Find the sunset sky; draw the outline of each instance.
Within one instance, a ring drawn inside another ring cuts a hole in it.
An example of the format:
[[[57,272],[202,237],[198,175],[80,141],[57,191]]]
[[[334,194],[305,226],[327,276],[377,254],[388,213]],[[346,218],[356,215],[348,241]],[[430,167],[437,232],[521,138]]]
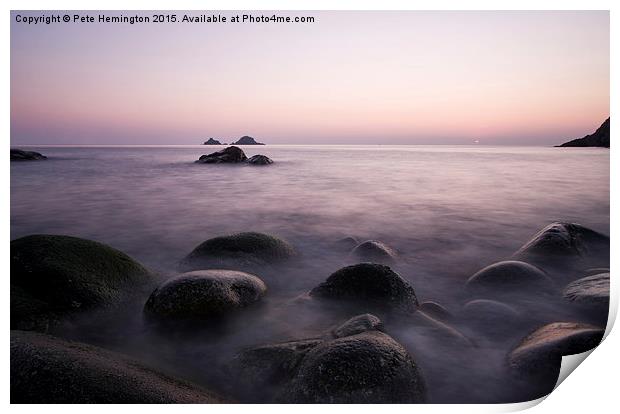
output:
[[[124,24],[70,24],[30,25],[15,22],[16,14],[38,16],[41,12],[12,12],[11,35],[11,143],[16,144],[198,144],[211,136],[227,142],[246,134],[270,144],[470,144],[477,139],[484,144],[548,145],[583,136],[597,128],[609,114],[609,13],[596,11],[560,12],[281,12],[277,14],[314,16],[316,23]],[[238,12],[220,13],[231,17]],[[111,16],[122,12],[105,12]]]

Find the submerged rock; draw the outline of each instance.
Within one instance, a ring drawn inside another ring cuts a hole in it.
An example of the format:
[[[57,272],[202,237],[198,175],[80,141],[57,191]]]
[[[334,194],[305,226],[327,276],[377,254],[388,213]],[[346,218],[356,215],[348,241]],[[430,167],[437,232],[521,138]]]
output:
[[[452,317],[451,313],[443,306],[437,302],[431,301],[426,301],[419,304],[419,310],[425,313],[434,318],[441,320],[450,320]]]
[[[209,138],[207,142],[206,140],[203,144],[204,145],[222,145],[222,143],[218,140],[212,139],[214,138]]]
[[[233,143],[235,145],[265,145],[265,144],[255,141],[255,139],[249,136],[242,136],[238,141]]]
[[[596,312],[600,317],[607,317],[609,309],[610,293],[610,273],[602,273],[576,280],[568,285],[564,291],[563,296],[568,300]]]
[[[42,160],[47,159],[47,157],[38,152],[32,151],[27,151],[19,149],[10,149],[10,157],[11,161],[19,161],[38,160]]]
[[[368,240],[356,246],[352,252],[353,255],[363,260],[375,262],[389,262],[395,259],[397,255],[396,251],[380,241]]]
[[[600,343],[604,333],[603,329],[587,324],[564,322],[559,322],[546,325],[538,329],[523,339],[508,355],[508,364],[516,376],[522,378],[537,387],[538,397],[544,396],[553,390],[559,374],[562,356],[581,353],[592,349]]]
[[[195,163],[203,163],[207,164],[216,163],[238,163],[243,162],[247,160],[245,153],[239,148],[234,146],[230,146],[222,150],[206,155],[202,155]]]
[[[282,239],[266,234],[254,232],[246,232],[225,236],[220,236],[207,240],[199,245],[182,261],[181,266],[187,270],[196,270],[217,265],[225,267],[235,263],[239,265],[265,264],[283,262],[298,255],[291,245]]]
[[[476,273],[467,280],[466,285],[470,290],[492,290],[499,295],[509,295],[513,293],[523,293],[534,294],[551,291],[554,285],[545,272],[530,264],[518,261],[502,261],[486,267]]]
[[[63,316],[84,310],[115,303],[126,294],[127,288],[150,281],[149,272],[141,265],[122,252],[100,243],[75,237],[55,235],[32,235],[11,241],[11,327],[15,329],[28,329],[45,330]]]
[[[507,336],[513,334],[516,326],[521,322],[521,316],[519,312],[511,306],[501,302],[487,299],[476,299],[465,304],[463,308],[462,315],[473,327],[489,336]]]
[[[170,377],[155,371],[128,357],[96,347],[80,343],[67,341],[47,335],[31,332],[11,331],[10,352],[10,393],[11,403],[57,403],[80,404],[97,403],[114,404],[137,403],[220,403],[225,402],[222,398],[191,383]]]
[[[264,165],[273,164],[273,160],[264,155],[254,155],[247,160],[248,163],[254,165]]]
[[[337,329],[343,336],[334,338],[333,334],[323,337],[262,346],[246,350],[237,355],[231,365],[240,380],[255,389],[267,390],[269,395],[252,396],[269,402],[272,398],[287,403],[415,403],[424,402],[426,398],[424,381],[417,365],[405,349],[391,337],[375,329],[383,326],[374,315],[360,315],[349,320]]]
[[[537,262],[559,261],[566,264],[566,259],[577,259],[588,258],[602,262],[609,262],[609,237],[580,225],[573,223],[556,222],[551,224],[543,229],[538,233],[515,253],[514,257],[523,260]]]
[[[150,295],[144,307],[145,316],[152,320],[166,321],[175,320],[190,320],[224,316],[257,302],[266,293],[266,286],[262,280],[253,275],[238,271],[224,270],[200,270],[181,274],[165,282]]]
[[[337,240],[333,243],[333,247],[338,250],[345,252],[343,251],[349,252],[356,247],[359,243],[359,242],[356,238],[351,236],[347,236]]]
[[[310,291],[309,296],[316,298],[353,302],[358,306],[360,311],[398,311],[407,313],[412,312],[417,308],[418,302],[413,287],[405,280],[388,266],[372,263],[362,263],[342,268],[329,276],[327,280]]]
[[[384,331],[383,322],[377,317],[371,314],[363,314],[354,317],[348,320],[333,330],[332,333],[336,338],[344,337],[353,335],[372,330]]]

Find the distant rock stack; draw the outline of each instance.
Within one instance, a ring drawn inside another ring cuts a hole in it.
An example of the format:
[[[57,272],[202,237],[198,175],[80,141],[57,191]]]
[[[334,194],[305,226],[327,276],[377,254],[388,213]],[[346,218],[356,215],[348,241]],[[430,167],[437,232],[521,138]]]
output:
[[[558,147],[603,147],[610,148],[610,118],[607,118],[599,128],[592,134],[586,136],[582,138],[572,140],[562,144]]]
[[[47,157],[38,152],[32,151],[27,151],[19,149],[10,149],[10,157],[11,161],[21,161],[38,160],[42,160],[47,159]]]
[[[222,145],[222,143],[218,140],[213,139],[215,138],[209,138],[208,140],[203,143],[203,145]]]
[[[237,142],[231,143],[234,145],[265,145],[264,143],[260,143],[256,141],[253,137],[247,136],[243,136]]]

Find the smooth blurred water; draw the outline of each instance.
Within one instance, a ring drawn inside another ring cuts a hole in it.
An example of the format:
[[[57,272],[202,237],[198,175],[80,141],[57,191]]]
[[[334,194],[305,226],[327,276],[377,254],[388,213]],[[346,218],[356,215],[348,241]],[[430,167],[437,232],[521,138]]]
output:
[[[453,311],[463,304],[462,287],[464,280],[485,265],[507,258],[543,226],[555,220],[573,221],[609,235],[609,150],[572,148],[451,146],[254,146],[242,147],[248,156],[264,153],[276,162],[269,166],[193,164],[199,156],[223,148],[208,146],[173,146],[167,147],[33,147],[50,158],[42,162],[11,162],[11,239],[35,233],[67,234],[101,241],[121,250],[165,276],[174,272],[177,263],[199,243],[214,236],[244,231],[257,231],[275,234],[291,242],[303,255],[303,263],[283,276],[265,278],[275,299],[287,300],[313,287],[350,260],[333,250],[332,242],[344,236],[382,240],[399,251],[400,259],[392,267],[413,284],[420,299],[438,300]],[[436,359],[420,344],[422,340],[401,332],[399,338],[409,349],[420,354],[431,383],[438,384],[433,393],[435,401],[497,401],[504,391],[485,387],[482,378],[469,384],[445,383],[444,374],[459,378],[473,368],[455,356]],[[225,340],[229,349],[273,338],[258,329],[255,336]],[[500,363],[506,350],[502,347],[485,349],[486,355],[497,354],[489,366]],[[483,377],[495,384],[502,371],[485,367]],[[557,317],[552,311],[540,320],[553,321]],[[445,373],[449,365],[461,373]],[[302,316],[292,324],[303,325]],[[134,346],[144,346],[144,338]]]

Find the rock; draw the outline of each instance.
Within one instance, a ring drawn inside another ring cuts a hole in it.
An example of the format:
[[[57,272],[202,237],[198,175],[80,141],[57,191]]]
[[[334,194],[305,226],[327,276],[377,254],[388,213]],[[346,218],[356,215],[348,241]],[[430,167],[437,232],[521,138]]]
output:
[[[344,323],[333,330],[332,333],[334,337],[339,338],[358,334],[364,332],[374,330],[384,331],[384,327],[382,321],[377,317],[371,314],[363,314],[354,317],[348,320]]]
[[[75,237],[55,235],[32,235],[11,241],[11,328],[46,330],[50,325],[58,322],[59,318],[80,311],[113,304],[125,295],[128,287],[144,283],[150,280],[149,272],[141,265],[122,252],[100,243]]]
[[[607,118],[601,125],[593,134],[587,135],[582,138],[572,140],[562,144],[558,147],[603,147],[610,148],[610,118]]]
[[[243,151],[239,148],[234,146],[230,146],[222,150],[206,155],[202,155],[195,163],[204,163],[208,164],[217,163],[238,163],[243,162],[247,160],[247,158]]]
[[[426,397],[425,385],[418,367],[404,348],[388,335],[375,329],[382,326],[381,321],[373,315],[359,315],[351,319],[332,332],[322,337],[261,346],[245,350],[236,356],[230,366],[238,381],[250,391],[248,398],[262,402],[270,402],[274,399],[280,402],[291,403],[385,403],[424,402]],[[258,396],[250,390],[260,390]]]
[[[586,269],[583,273],[584,276],[591,276],[603,273],[609,273],[611,269],[607,268],[589,268],[591,269]]]
[[[417,308],[418,302],[413,287],[405,280],[388,266],[371,263],[362,263],[342,268],[329,276],[327,280],[310,291],[309,295],[314,298],[318,298],[352,302],[358,306],[360,311],[398,311],[407,313],[412,312]]]
[[[462,311],[462,316],[472,325],[478,330],[490,336],[508,336],[513,334],[516,326],[521,322],[521,316],[519,312],[509,305],[497,301],[485,299],[476,299],[465,304]]]
[[[27,151],[19,149],[10,149],[10,157],[11,161],[17,161],[38,160],[42,160],[47,159],[47,157],[37,152],[33,151]]]
[[[204,145],[222,145],[222,143],[218,140],[212,139],[214,138],[209,138],[207,142],[206,140],[203,144]]]
[[[389,262],[395,259],[397,255],[396,251],[380,241],[368,240],[358,245],[351,253],[360,259],[375,262]]]
[[[520,293],[535,294],[548,292],[552,290],[554,285],[550,278],[541,270],[534,266],[524,262],[516,261],[502,261],[486,267],[479,271],[468,279],[466,285],[469,289],[478,291],[487,290],[492,290],[499,295],[509,295],[513,293]]]
[[[196,270],[215,266],[225,267],[237,264],[242,266],[247,265],[253,265],[272,264],[289,260],[297,255],[295,249],[287,242],[274,236],[255,232],[246,232],[225,236],[217,237],[207,240],[199,245],[182,261],[181,266],[187,270]]]
[[[32,332],[18,331],[11,331],[10,352],[10,395],[11,403],[64,403],[75,404],[102,403],[109,404],[142,403],[220,403],[225,402],[222,398],[193,384],[173,378],[155,371],[123,355],[85,344],[67,341],[47,335]]]
[[[551,224],[543,229],[538,233],[515,253],[514,257],[520,260],[539,262],[545,262],[555,260],[566,264],[566,259],[573,258],[580,258],[589,256],[600,257],[600,261],[609,261],[609,237],[575,223],[556,222]]]
[[[296,403],[393,403],[421,403],[426,401],[426,389],[421,373],[415,362],[403,347],[387,334],[377,331],[370,331],[321,343],[312,349],[303,357],[293,380],[281,395],[282,401]]]
[[[535,385],[539,394],[538,397],[545,395],[552,391],[559,375],[562,356],[581,353],[592,349],[600,343],[603,337],[604,330],[594,326],[585,324],[565,322],[558,322],[546,325],[538,329],[523,339],[508,355],[508,364],[515,375]]]
[[[434,318],[441,320],[448,320],[452,319],[451,313],[444,307],[440,304],[436,302],[432,301],[426,301],[419,304],[419,311],[423,312]]]
[[[242,136],[238,141],[233,143],[233,145],[265,145],[265,144],[257,142],[255,139],[249,136]]]
[[[610,273],[602,273],[576,280],[568,285],[565,289],[563,295],[567,300],[583,306],[597,311],[606,317],[609,310],[610,292]]]
[[[439,320],[422,311],[418,310],[411,315],[411,319],[410,321],[412,328],[419,332],[424,332],[423,334],[425,338],[435,340],[434,346],[440,347],[446,345],[453,346],[457,345],[463,347],[470,347],[475,346],[475,343],[454,327],[448,324],[444,321]]]
[[[254,165],[265,165],[272,164],[273,160],[264,155],[254,155],[247,160],[248,163]]]
[[[338,250],[343,252],[345,251],[349,252],[356,247],[359,243],[359,241],[355,238],[351,236],[348,236],[337,240],[333,243],[333,247]]]
[[[266,286],[261,279],[253,275],[238,271],[224,270],[200,270],[181,274],[163,283],[149,297],[144,307],[145,316],[152,320],[160,321],[183,320],[195,320],[207,318],[225,316],[248,306],[261,299],[266,291]]]

